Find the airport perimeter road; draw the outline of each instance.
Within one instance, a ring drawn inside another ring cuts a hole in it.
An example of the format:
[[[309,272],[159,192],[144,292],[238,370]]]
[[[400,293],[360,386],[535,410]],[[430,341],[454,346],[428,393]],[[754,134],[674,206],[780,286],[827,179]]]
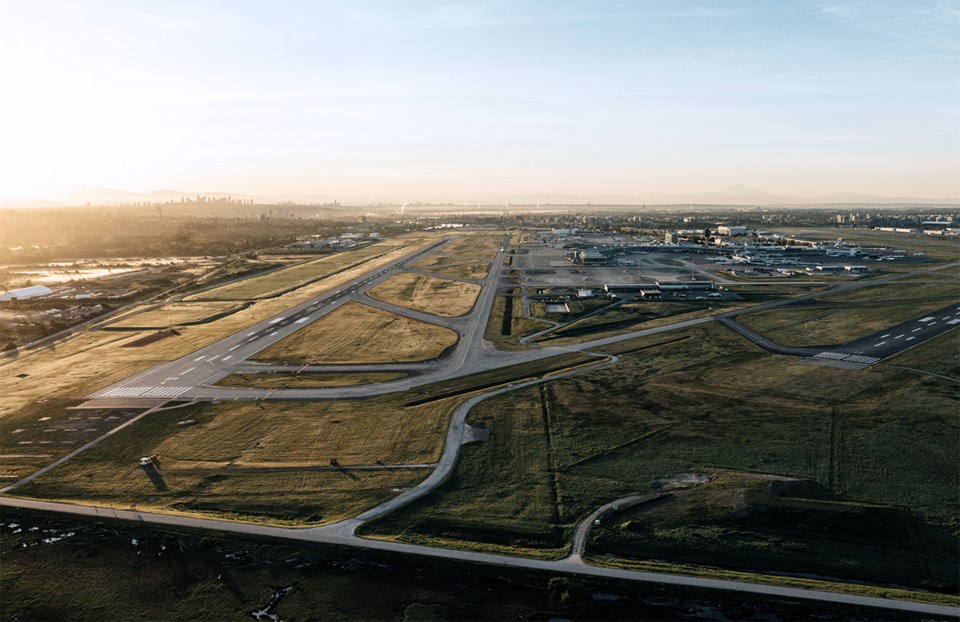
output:
[[[895,600],[805,589],[791,588],[724,580],[593,566],[574,558],[550,561],[450,549],[445,549],[388,541],[361,539],[342,529],[297,529],[124,510],[120,510],[0,497],[0,507],[56,512],[101,519],[114,519],[147,524],[205,530],[295,541],[338,545],[410,555],[498,566],[683,587],[720,590],[731,592],[873,608],[915,614],[960,618],[960,608],[919,602]]]

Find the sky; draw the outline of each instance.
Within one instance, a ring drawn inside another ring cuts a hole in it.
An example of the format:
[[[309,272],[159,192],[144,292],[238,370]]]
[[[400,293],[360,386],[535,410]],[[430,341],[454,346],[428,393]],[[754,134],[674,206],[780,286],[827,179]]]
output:
[[[449,1],[408,0],[214,1],[0,0],[0,197],[58,197],[74,186],[99,186],[141,192],[156,190],[466,200],[552,194],[647,196],[717,190],[737,183],[784,195],[812,196],[847,191],[889,196],[960,197],[960,0],[740,0]]]

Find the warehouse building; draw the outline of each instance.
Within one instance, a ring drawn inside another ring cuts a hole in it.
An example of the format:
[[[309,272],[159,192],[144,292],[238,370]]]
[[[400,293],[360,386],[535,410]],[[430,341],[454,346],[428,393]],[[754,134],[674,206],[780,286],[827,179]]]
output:
[[[45,286],[37,285],[28,287],[11,290],[0,294],[0,301],[11,301],[45,297],[52,294],[52,290]]]

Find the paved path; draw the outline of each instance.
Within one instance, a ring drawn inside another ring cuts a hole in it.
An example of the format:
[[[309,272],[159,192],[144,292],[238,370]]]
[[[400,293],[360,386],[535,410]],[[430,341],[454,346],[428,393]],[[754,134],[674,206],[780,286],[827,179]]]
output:
[[[575,527],[572,542],[571,553],[568,557],[582,561],[590,531],[597,521],[601,521],[615,513],[621,512],[644,503],[669,496],[671,492],[659,492],[642,495],[634,495],[621,498],[605,504],[590,514]]]
[[[359,538],[354,534],[357,526],[421,498],[447,479],[454,469],[466,428],[465,419],[471,407],[485,399],[511,391],[613,364],[618,360],[616,356],[598,355],[605,358],[595,366],[573,370],[544,379],[527,381],[498,388],[469,399],[453,412],[441,458],[431,475],[420,484],[354,518],[321,527],[298,529],[244,523],[0,497],[0,506],[25,508],[211,530],[334,544],[455,560],[682,586],[728,590],[749,593],[873,607],[916,613],[960,617],[960,609],[944,606],[722,580],[589,566],[577,554],[556,562]],[[502,249],[494,262],[471,316],[471,322],[462,329],[461,347],[439,365],[444,368],[425,381],[421,378],[412,379],[420,384],[437,381],[438,377],[453,377],[574,351],[590,353],[592,349],[643,336],[683,329],[722,318],[730,320],[746,310],[690,320],[565,347],[544,348],[528,352],[498,353],[483,341],[483,329],[495,296],[503,255]],[[366,275],[331,294],[326,294],[252,328],[247,338],[281,323],[286,327],[307,316],[323,303],[354,295],[361,286],[370,287],[389,277],[390,272],[438,247],[440,242],[425,250],[392,263],[370,276]],[[354,387],[332,390],[230,390],[223,395],[234,397],[253,391],[246,399],[256,399],[266,394],[275,399],[330,399],[351,392]],[[236,334],[194,354],[220,352],[212,357],[224,356],[222,350],[238,339]],[[807,296],[759,305],[749,310],[778,307],[825,294],[818,292]],[[876,284],[909,276],[905,274],[874,281],[846,284],[835,291]],[[187,358],[147,371],[168,373],[170,365],[190,362]],[[359,387],[359,395],[375,395],[374,387]],[[580,552],[586,539],[585,529],[581,536]],[[61,464],[69,456],[49,467]]]
[[[340,545],[403,554],[498,566],[665,585],[729,591],[755,595],[816,601],[822,603],[860,606],[916,614],[960,618],[960,608],[933,604],[879,598],[698,577],[592,566],[574,558],[553,561],[441,548],[387,541],[363,539],[352,535],[352,530],[332,526],[309,529],[299,529],[141,512],[0,497],[0,507],[18,508],[65,513],[101,519],[114,519],[143,523],[284,539],[294,541]]]

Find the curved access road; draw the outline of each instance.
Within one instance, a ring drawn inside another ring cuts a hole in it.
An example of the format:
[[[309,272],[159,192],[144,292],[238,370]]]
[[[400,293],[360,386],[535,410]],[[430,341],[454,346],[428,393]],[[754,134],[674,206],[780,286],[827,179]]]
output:
[[[282,539],[311,543],[322,543],[411,555],[498,566],[683,587],[720,590],[748,594],[874,608],[913,614],[960,618],[960,608],[921,602],[895,600],[805,589],[783,587],[690,576],[591,566],[573,558],[551,561],[442,548],[388,541],[361,539],[346,529],[299,529],[143,512],[0,497],[0,506],[4,507],[65,513],[103,519],[113,519],[142,523]]]

